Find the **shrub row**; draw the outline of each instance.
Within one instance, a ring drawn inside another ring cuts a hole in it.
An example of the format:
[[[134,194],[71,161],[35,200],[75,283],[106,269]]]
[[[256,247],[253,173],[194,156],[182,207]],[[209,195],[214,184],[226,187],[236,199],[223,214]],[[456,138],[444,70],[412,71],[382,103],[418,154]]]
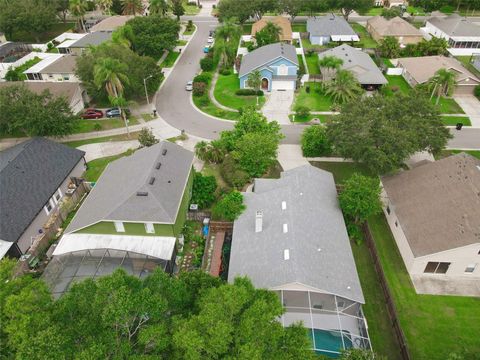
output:
[[[257,91],[253,89],[238,89],[240,90],[236,90],[235,94],[241,96],[255,96],[253,95],[259,96],[263,96],[264,94],[262,90],[259,90]]]

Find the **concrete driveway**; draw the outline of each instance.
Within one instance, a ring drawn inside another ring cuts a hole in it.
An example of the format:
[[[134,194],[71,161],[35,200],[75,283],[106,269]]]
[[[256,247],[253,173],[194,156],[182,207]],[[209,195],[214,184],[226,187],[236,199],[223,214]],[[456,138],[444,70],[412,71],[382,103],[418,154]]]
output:
[[[455,101],[458,103],[465,113],[469,117],[473,127],[480,127],[480,102],[475,96],[471,95],[463,95],[461,96],[454,96]]]
[[[267,117],[268,121],[276,120],[278,122],[283,125],[290,125],[290,121],[288,115],[293,102],[294,96],[294,90],[272,90],[270,94],[266,95],[268,96],[266,103],[262,109],[263,114]]]

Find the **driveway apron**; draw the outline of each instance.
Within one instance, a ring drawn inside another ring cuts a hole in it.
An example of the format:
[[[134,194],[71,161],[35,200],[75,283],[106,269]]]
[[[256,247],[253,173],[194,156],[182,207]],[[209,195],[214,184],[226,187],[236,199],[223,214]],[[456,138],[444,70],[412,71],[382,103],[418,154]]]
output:
[[[263,114],[267,117],[268,121],[276,120],[278,122],[283,125],[289,125],[290,121],[288,116],[293,102],[294,96],[294,90],[272,90],[262,110]]]

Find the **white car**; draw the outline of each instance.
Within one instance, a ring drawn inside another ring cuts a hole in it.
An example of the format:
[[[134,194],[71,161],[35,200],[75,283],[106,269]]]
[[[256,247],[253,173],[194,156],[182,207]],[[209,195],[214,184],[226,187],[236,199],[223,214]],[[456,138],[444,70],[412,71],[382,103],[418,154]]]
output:
[[[214,40],[215,39],[211,36],[209,36],[207,42],[209,44],[213,44]]]
[[[192,91],[193,89],[193,81],[188,81],[185,87],[186,92],[187,91]]]

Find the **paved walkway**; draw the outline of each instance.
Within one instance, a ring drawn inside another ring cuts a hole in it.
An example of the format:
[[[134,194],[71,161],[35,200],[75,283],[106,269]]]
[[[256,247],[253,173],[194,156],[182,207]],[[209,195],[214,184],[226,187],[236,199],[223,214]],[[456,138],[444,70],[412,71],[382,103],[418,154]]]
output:
[[[276,90],[272,90],[268,96],[267,100],[265,104],[262,109],[262,112],[266,117],[269,122],[275,120],[283,125],[290,125],[291,123],[288,115],[290,112],[294,97],[294,91],[292,90],[280,91]]]
[[[306,158],[303,157],[302,151],[300,145],[290,144],[283,144],[279,146],[278,154],[277,158],[284,171],[292,169],[301,166],[309,164]]]
[[[470,119],[472,127],[480,127],[480,102],[475,96],[472,95],[468,96],[454,96],[455,100],[464,111],[465,113]]]
[[[85,159],[88,162],[100,158],[117,155],[125,152],[130,149],[137,149],[140,145],[138,140],[132,140],[128,141],[116,141],[100,143],[95,143],[84,145],[77,148],[86,152]]]

